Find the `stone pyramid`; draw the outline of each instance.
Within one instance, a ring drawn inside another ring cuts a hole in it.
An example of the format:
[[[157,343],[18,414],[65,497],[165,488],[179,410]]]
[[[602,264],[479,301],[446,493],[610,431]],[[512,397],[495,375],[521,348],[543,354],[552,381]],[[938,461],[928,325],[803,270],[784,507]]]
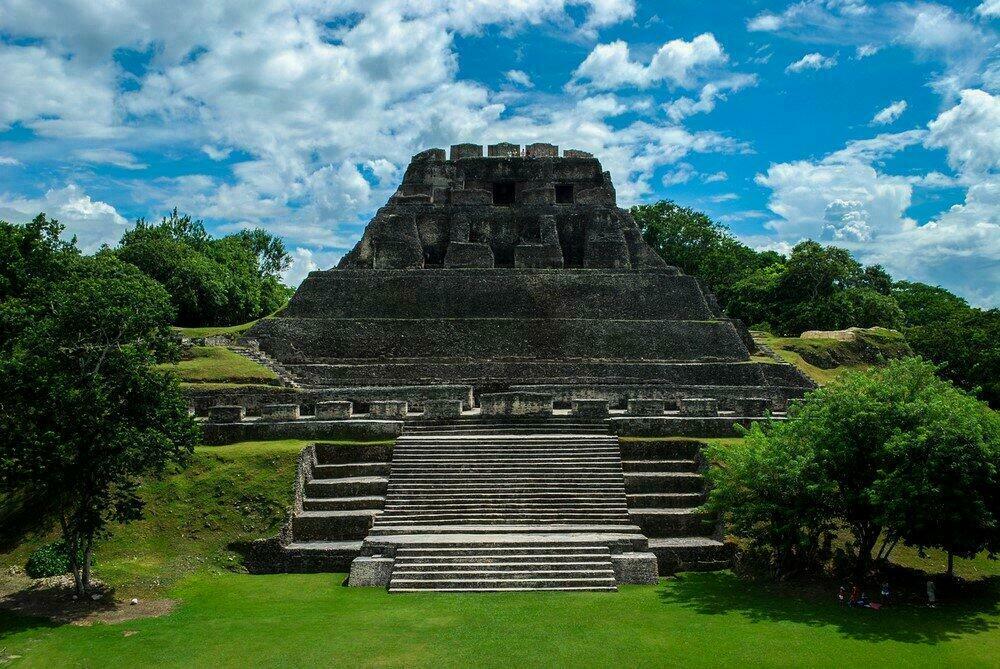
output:
[[[418,404],[443,386],[470,387],[474,393],[525,389],[552,394],[557,406],[582,398],[607,398],[615,408],[634,398],[716,398],[723,409],[745,397],[765,397],[778,409],[811,386],[792,366],[751,361],[753,342],[743,324],[726,318],[699,280],[665,264],[645,242],[630,213],[618,207],[610,175],[592,155],[544,144],[488,146],[464,144],[414,155],[396,192],[374,216],[357,245],[333,270],[311,272],[282,313],[257,324],[247,335],[306,388],[397,388],[396,398]]]

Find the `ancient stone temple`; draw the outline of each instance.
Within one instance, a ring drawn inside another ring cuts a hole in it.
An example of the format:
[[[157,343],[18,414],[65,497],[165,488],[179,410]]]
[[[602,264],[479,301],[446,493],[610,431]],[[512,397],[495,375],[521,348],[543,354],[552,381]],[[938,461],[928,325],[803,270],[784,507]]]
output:
[[[464,144],[414,155],[400,186],[336,269],[310,273],[284,311],[253,326],[247,337],[329,411],[348,403],[371,416],[401,420],[402,434],[392,447],[339,448],[319,443],[302,456],[293,517],[281,540],[288,569],[339,569],[351,562],[351,585],[388,585],[392,591],[422,590],[614,589],[621,582],[654,582],[658,570],[724,565],[724,549],[697,508],[704,494],[696,442],[621,441],[616,433],[709,436],[705,431],[782,409],[811,385],[789,365],[751,355],[753,343],[744,325],[726,318],[698,280],[666,265],[645,242],[629,213],[618,207],[611,178],[594,156],[545,144],[481,146]]]
[[[622,408],[630,398],[716,397],[725,407],[733,397],[768,397],[778,409],[789,396],[799,396],[804,381],[786,366],[750,362],[751,337],[741,325],[725,318],[697,279],[668,266],[645,244],[631,215],[616,206],[614,186],[596,158],[573,150],[560,157],[554,145],[528,145],[523,156],[516,145],[491,145],[486,158],[480,145],[453,145],[449,159],[440,148],[415,155],[397,191],[372,219],[356,247],[332,270],[311,273],[279,317],[262,321],[249,334],[304,387],[409,387],[407,400],[420,405],[421,389],[446,384],[470,385],[479,393],[500,390],[534,390],[553,394],[557,404],[584,398],[603,398]]]

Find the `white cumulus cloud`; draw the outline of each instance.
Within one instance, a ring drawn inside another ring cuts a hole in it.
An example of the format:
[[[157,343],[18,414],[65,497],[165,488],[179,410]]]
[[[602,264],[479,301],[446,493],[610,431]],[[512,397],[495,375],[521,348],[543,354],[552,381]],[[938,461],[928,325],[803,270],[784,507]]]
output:
[[[805,55],[800,59],[789,64],[785,69],[786,72],[792,73],[796,73],[808,70],[813,70],[830,69],[838,63],[836,57],[830,56],[825,56],[817,52],[813,52]]]
[[[885,125],[890,124],[896,121],[905,111],[908,105],[906,100],[900,100],[892,103],[876,113],[872,119],[872,124]]]

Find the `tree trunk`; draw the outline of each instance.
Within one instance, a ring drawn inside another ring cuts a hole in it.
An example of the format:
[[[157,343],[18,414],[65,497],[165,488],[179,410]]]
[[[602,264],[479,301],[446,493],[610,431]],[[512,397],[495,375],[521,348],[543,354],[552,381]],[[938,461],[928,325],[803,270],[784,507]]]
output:
[[[70,532],[68,524],[64,517],[60,517],[60,522],[63,534],[63,538],[68,547],[70,567],[74,580],[74,587],[76,595],[82,597],[85,593],[85,587],[80,568],[78,559],[79,539],[75,533]]]
[[[855,572],[855,576],[858,581],[863,581],[867,574],[869,566],[871,562],[871,553],[877,543],[881,528],[877,528],[867,527],[858,531],[856,537],[858,541],[858,554]]]
[[[949,580],[954,580],[954,556],[953,552],[949,550],[947,554],[947,576]]]
[[[82,575],[83,586],[85,592],[89,592],[90,588],[90,573],[93,544],[93,540],[92,536],[87,538],[86,545],[83,556]]]

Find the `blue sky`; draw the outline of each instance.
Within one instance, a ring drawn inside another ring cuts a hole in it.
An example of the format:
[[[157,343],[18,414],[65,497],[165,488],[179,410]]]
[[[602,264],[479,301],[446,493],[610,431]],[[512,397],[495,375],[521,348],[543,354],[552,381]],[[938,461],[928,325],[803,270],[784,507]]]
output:
[[[645,2],[630,0],[439,0],[192,1],[2,0],[0,12],[0,218],[23,221],[41,210],[62,220],[88,251],[117,240],[136,217],[156,218],[175,206],[205,220],[217,234],[258,225],[284,237],[295,259],[286,279],[295,285],[311,269],[330,267],[355,243],[366,221],[396,187],[410,155],[426,148],[467,141],[550,142],[591,151],[612,171],[622,206],[665,198],[711,213],[754,247],[785,251],[804,237],[848,247],[864,262],[884,264],[895,276],[946,286],[983,307],[1000,303],[1000,0],[961,3],[806,0],[799,2]]]

